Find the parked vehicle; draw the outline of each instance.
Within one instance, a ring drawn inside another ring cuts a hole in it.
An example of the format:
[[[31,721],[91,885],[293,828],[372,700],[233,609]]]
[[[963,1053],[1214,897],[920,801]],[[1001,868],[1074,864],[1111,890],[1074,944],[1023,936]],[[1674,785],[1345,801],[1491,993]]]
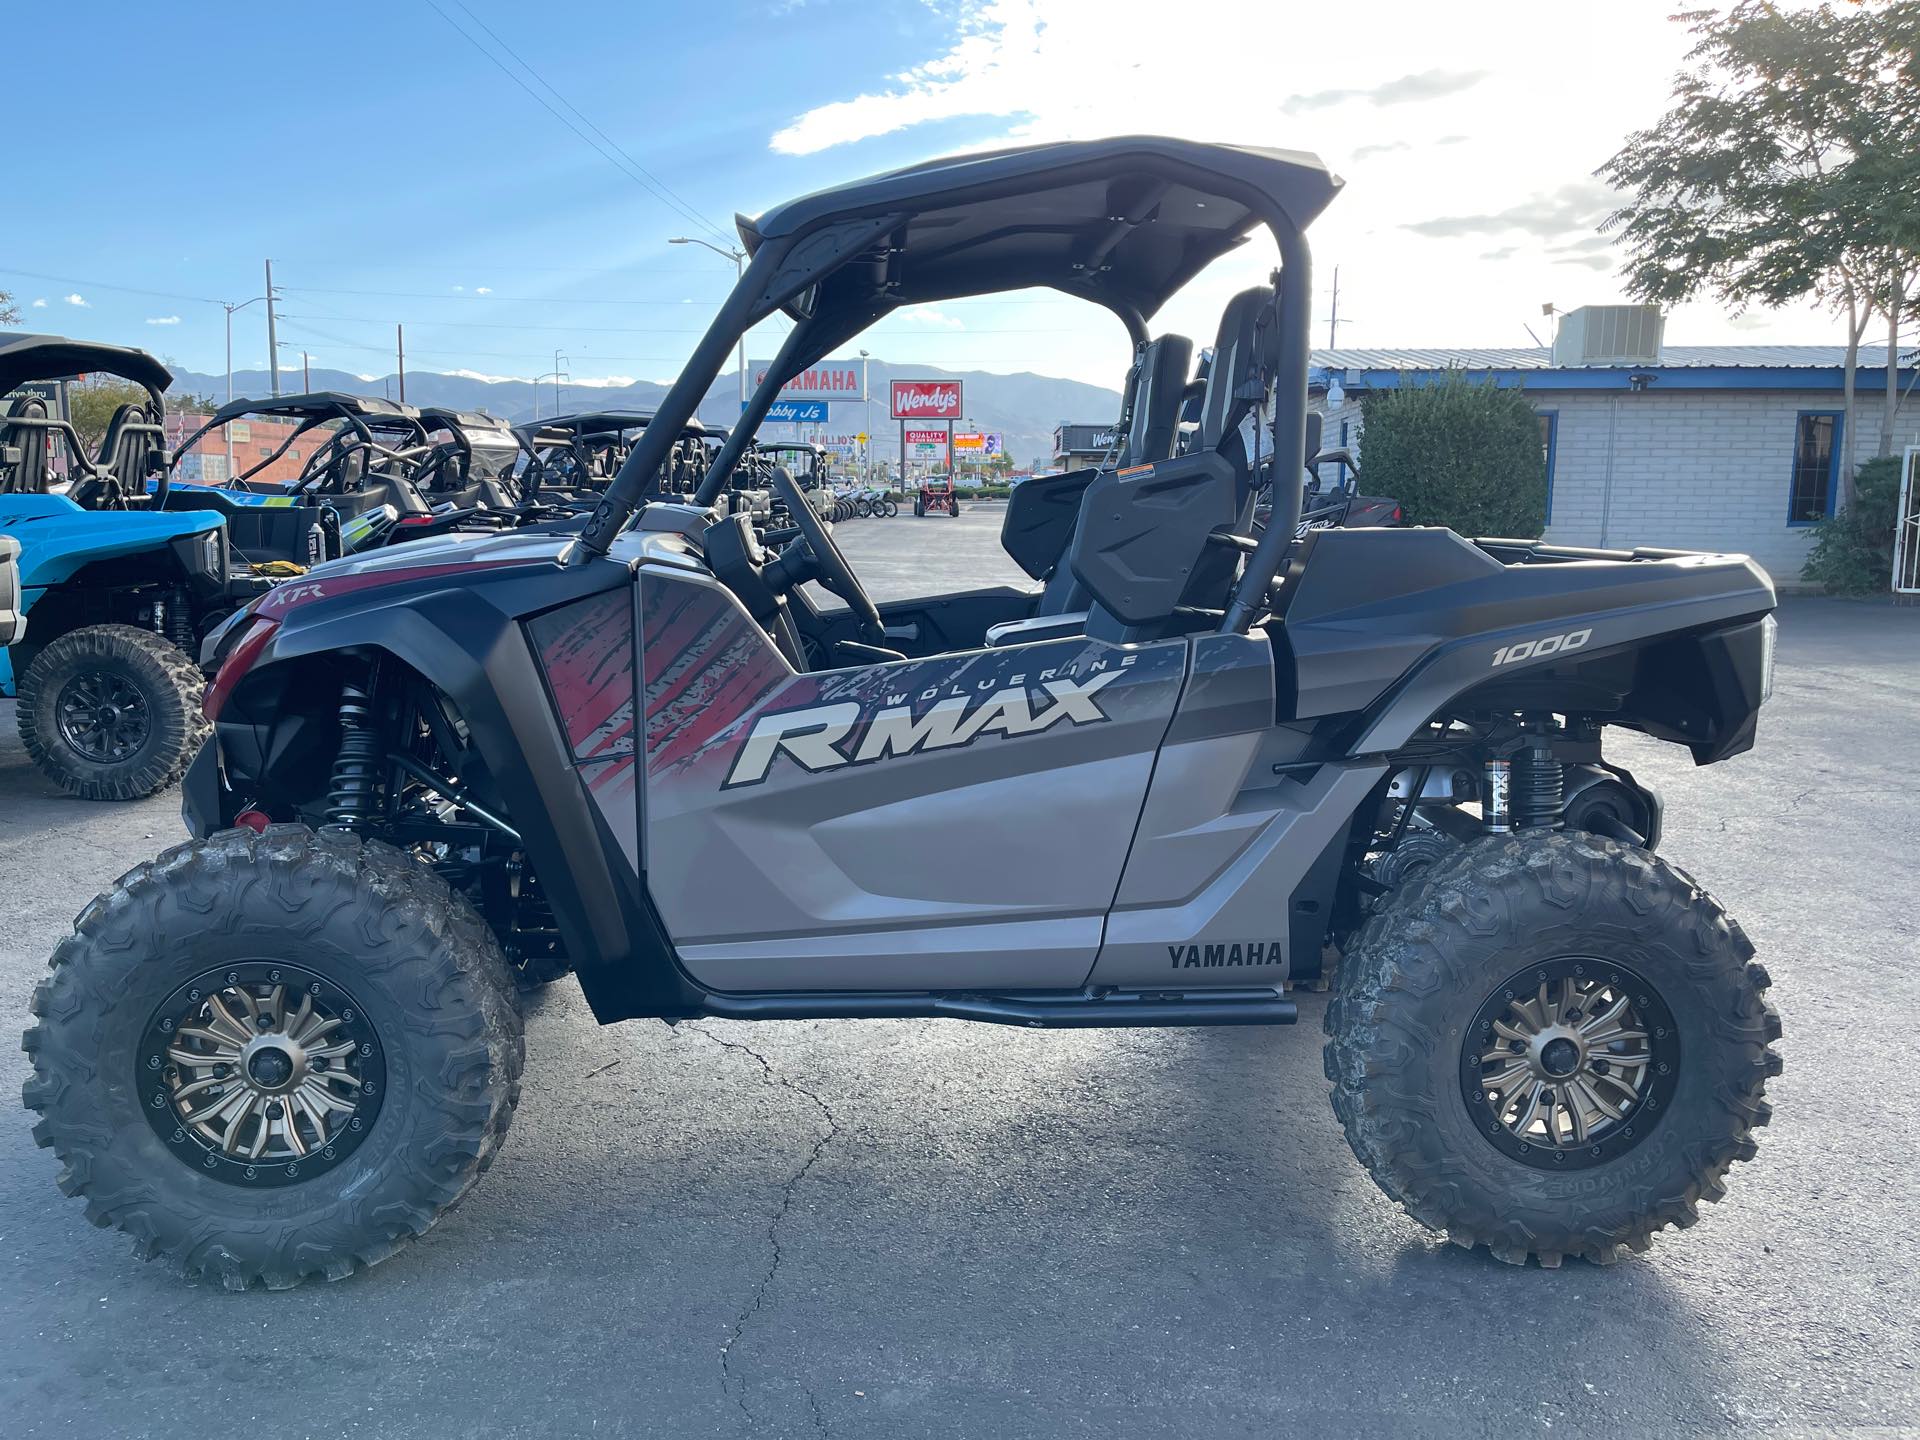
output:
[[[231,630],[207,705],[216,733],[186,780],[191,834],[84,910],[35,997],[26,1100],[92,1219],[233,1288],[347,1274],[427,1229],[495,1159],[518,1099],[524,1048],[513,990],[572,966],[598,1019],[948,1017],[1041,1028],[1289,1023],[1329,941],[1341,954],[1325,1052],[1336,1112],[1368,1172],[1421,1223],[1509,1260],[1611,1259],[1720,1196],[1730,1166],[1753,1156],[1780,1029],[1746,935],[1693,879],[1659,858],[1660,801],[1603,752],[1609,726],[1681,743],[1704,765],[1750,748],[1770,679],[1773,587],[1745,558],[1464,539],[1443,529],[1329,529],[1296,538],[1300,487],[1278,487],[1271,524],[1253,536],[1254,454],[1304,456],[1312,283],[1304,233],[1340,183],[1301,153],[1134,137],[950,157],[801,198],[740,226],[751,263],[578,533],[450,537],[329,565],[263,599]],[[783,384],[900,306],[1046,286],[1106,306],[1139,347],[1128,381],[1125,465],[1025,483],[1007,505],[1002,543],[1042,588],[997,587],[875,604],[791,474],[772,475],[785,524],[711,512]],[[1147,333],[1143,317],[1262,227],[1279,248],[1278,274],[1226,303],[1192,445],[1172,453],[1191,342]],[[793,327],[689,504],[645,497],[745,330],[779,308]]]
[[[223,514],[168,508],[163,396],[172,379],[163,363],[139,350],[43,335],[0,335],[0,397],[28,384],[86,373],[111,375],[142,387],[144,398],[121,405],[111,417],[98,452],[90,454],[69,421],[50,412],[45,396],[21,389],[0,417],[0,534],[15,552],[0,598],[13,594],[11,635],[0,642],[0,696],[15,695],[21,741],[40,771],[73,794],[92,800],[148,796],[178,780],[208,732],[200,712],[202,677],[195,661],[201,639],[228,614],[268,590],[272,580],[231,559]],[[61,451],[68,479],[52,480],[55,450]]]
[[[918,518],[933,514],[944,514],[956,518],[959,514],[958,495],[952,476],[930,476],[923,480],[916,494],[914,513]]]
[[[0,534],[0,649],[10,646],[25,635],[25,623],[22,615],[18,567],[20,544],[12,535]]]
[[[232,545],[250,561],[311,565],[372,544],[397,520],[429,516],[433,508],[418,483],[433,451],[418,410],[386,399],[327,391],[259,399],[242,397],[219,408],[200,428],[184,438],[166,463],[171,486],[156,498],[155,509],[215,511],[226,518]],[[266,454],[212,484],[191,478],[190,468],[206,473],[202,441],[259,421],[271,426]]]

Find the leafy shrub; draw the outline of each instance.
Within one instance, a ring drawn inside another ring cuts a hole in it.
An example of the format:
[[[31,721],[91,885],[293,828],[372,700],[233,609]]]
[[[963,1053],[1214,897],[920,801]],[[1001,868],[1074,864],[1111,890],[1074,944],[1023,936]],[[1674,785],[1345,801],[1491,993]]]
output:
[[[1363,399],[1362,488],[1368,494],[1391,496],[1400,502],[1408,525],[1445,525],[1466,536],[1539,537],[1547,521],[1545,460],[1539,419],[1521,392],[1451,374],[1434,383],[1421,384],[1404,375],[1396,389],[1372,392]]]
[[[1853,502],[1835,516],[1819,523],[1801,578],[1821,585],[1830,594],[1858,596],[1884,594],[1890,590],[1901,462],[1897,457],[1883,457],[1868,461],[1857,469]]]

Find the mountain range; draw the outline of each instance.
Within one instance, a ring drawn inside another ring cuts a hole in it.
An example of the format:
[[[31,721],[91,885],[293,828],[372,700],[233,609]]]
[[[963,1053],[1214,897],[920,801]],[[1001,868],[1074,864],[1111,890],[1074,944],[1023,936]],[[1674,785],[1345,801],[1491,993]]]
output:
[[[887,459],[898,457],[898,425],[886,417],[887,384],[893,378],[960,380],[967,414],[976,429],[1000,432],[1017,466],[1051,463],[1054,426],[1064,422],[1110,424],[1118,417],[1121,399],[1117,390],[1025,372],[1008,375],[924,366],[894,367],[876,358],[868,361],[873,420],[872,454]],[[552,384],[425,371],[408,371],[404,387],[408,403],[483,411],[517,423],[556,414],[556,394]],[[559,386],[557,410],[571,412],[594,409],[655,409],[666,394],[666,385],[648,380],[621,386]],[[397,398],[401,390],[395,375],[369,379],[350,372],[313,367],[309,374],[312,389]],[[716,381],[697,411],[701,422],[725,427],[739,414],[737,374],[730,370]],[[225,400],[227,377],[174,368],[174,392]],[[857,402],[834,402],[828,433],[853,435],[866,427],[868,408]],[[268,373],[237,370],[232,379],[235,397],[264,397],[273,393]],[[289,395],[303,388],[300,370],[281,369],[281,392]],[[791,437],[795,426],[765,426],[768,436]]]

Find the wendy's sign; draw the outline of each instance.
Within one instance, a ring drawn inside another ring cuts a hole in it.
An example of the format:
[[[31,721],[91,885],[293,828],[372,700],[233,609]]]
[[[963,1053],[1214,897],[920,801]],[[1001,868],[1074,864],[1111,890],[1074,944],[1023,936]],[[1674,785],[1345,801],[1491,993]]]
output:
[[[961,418],[963,414],[961,381],[953,380],[895,380],[890,381],[890,416],[895,419],[934,420],[952,420]]]

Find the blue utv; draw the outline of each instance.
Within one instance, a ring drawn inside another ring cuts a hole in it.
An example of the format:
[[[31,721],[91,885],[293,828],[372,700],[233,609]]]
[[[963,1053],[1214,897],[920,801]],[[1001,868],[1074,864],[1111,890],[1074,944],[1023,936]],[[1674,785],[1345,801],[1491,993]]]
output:
[[[207,734],[201,708],[203,678],[195,659],[200,642],[219,621],[271,586],[271,579],[231,565],[226,518],[216,510],[168,510],[163,395],[172,378],[161,361],[137,349],[24,333],[0,338],[0,576],[0,610],[0,697],[16,697],[18,730],[29,754],[42,771],[77,797],[131,800],[152,794],[178,781]],[[64,411],[64,378],[102,373],[130,381],[146,393],[114,411],[97,452],[91,454]]]

